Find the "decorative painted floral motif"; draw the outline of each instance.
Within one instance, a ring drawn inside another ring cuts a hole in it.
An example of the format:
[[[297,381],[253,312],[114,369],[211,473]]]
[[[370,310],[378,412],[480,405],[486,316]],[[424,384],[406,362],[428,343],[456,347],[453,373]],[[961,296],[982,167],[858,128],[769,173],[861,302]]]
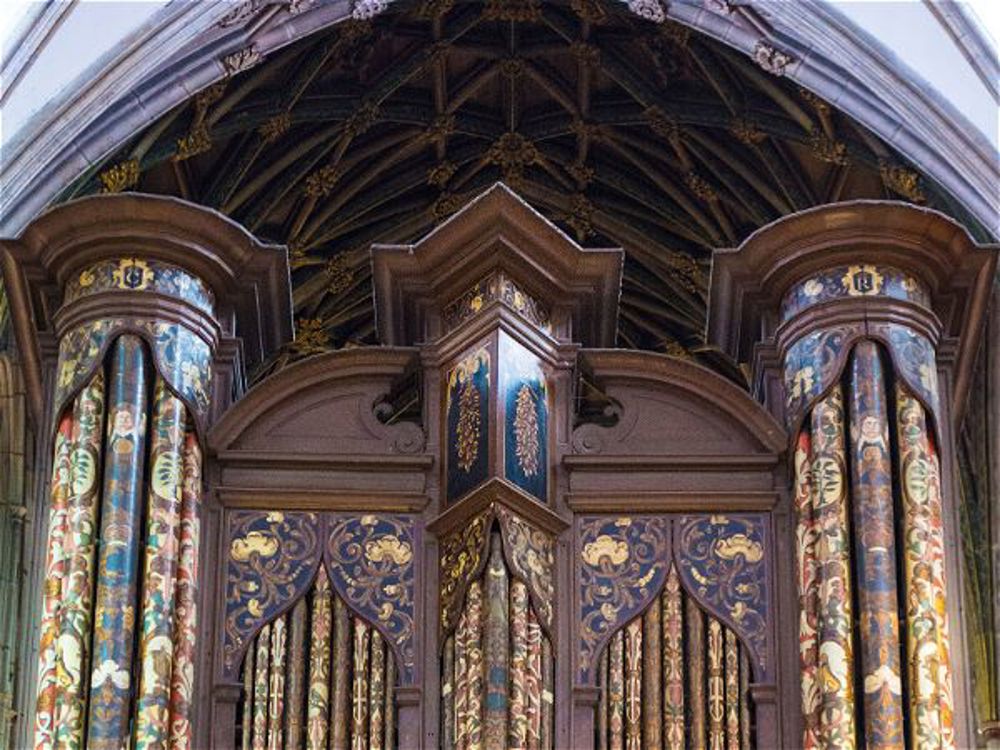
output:
[[[522,384],[517,393],[514,421],[514,431],[516,448],[515,453],[518,463],[525,476],[532,477],[538,473],[539,467],[539,425],[536,398],[529,384]]]
[[[504,478],[542,502],[547,502],[548,486],[548,422],[549,410],[547,385],[542,360],[505,333],[499,337],[499,388],[504,411]]]
[[[553,747],[552,714],[553,672],[551,642],[544,633],[530,602],[528,587],[504,556],[509,545],[501,529],[493,528],[489,535],[489,551],[485,568],[468,586],[456,628],[444,641],[441,660],[442,676],[442,747],[478,747],[484,750],[502,750],[506,748],[549,748]]]
[[[495,512],[500,523],[507,560],[514,574],[527,584],[535,610],[542,626],[550,633],[553,623],[553,604],[555,597],[554,575],[555,557],[555,539],[549,534],[535,527],[502,505],[495,505]]]
[[[803,750],[815,750],[820,747],[820,720],[821,700],[818,681],[818,631],[820,612],[819,587],[819,561],[817,550],[819,531],[813,510],[811,464],[811,432],[803,428],[796,442],[794,454],[795,486],[795,506],[797,514],[796,541],[799,602],[799,637],[801,705],[804,723],[802,744]]]
[[[599,657],[596,684],[601,690],[596,713],[596,747],[639,750],[643,748],[698,748],[702,750],[750,750],[749,664],[745,646],[734,631],[713,616],[705,614],[694,597],[682,589],[675,564],[671,566],[664,589],[641,614],[616,631]]]
[[[479,451],[481,423],[480,417],[481,401],[479,391],[470,380],[466,380],[460,387],[459,406],[459,418],[456,432],[458,461],[458,467],[466,473],[470,471]]]
[[[580,608],[580,647],[579,678],[581,683],[588,684],[596,678],[596,658],[607,639],[624,624],[641,612],[661,589],[669,564],[671,547],[668,518],[654,516],[607,517],[578,517],[578,542],[580,546],[579,589]],[[620,544],[626,547],[627,555],[622,556]]]
[[[920,280],[898,269],[867,264],[859,264],[828,269],[793,286],[786,294],[782,302],[782,321],[787,320],[808,307],[833,299],[862,296],[884,297],[911,302],[924,307],[929,307],[931,302],[929,290]]]
[[[86,678],[89,668],[96,555],[102,430],[104,419],[104,376],[100,371],[75,400],[73,411],[70,494],[68,499],[67,530],[63,550],[67,565],[62,585],[59,634],[56,644],[56,674],[61,689],[58,700],[56,744],[68,748],[83,747],[87,687]]]
[[[848,495],[843,396],[839,385],[812,408],[812,455],[810,466],[812,489],[812,510],[816,531],[817,598],[821,605],[816,631],[818,688],[820,693],[822,727],[821,740],[829,747],[848,749],[855,746],[854,647],[852,631],[852,588],[848,518]]]
[[[493,516],[491,512],[487,510],[470,519],[459,531],[450,535],[441,541],[439,557],[439,568],[441,577],[440,592],[440,627],[442,633],[447,633],[456,623],[466,589],[470,581],[477,577],[483,564],[487,538],[486,533]]]
[[[328,517],[329,528],[325,553],[326,567],[333,587],[353,609],[380,631],[398,654],[402,681],[406,685],[412,682],[414,675],[414,578],[413,551],[415,547],[415,533],[412,519],[402,516],[388,516],[333,514]]]
[[[490,550],[486,569],[482,583],[484,591],[484,610],[483,647],[485,674],[485,685],[483,730],[484,750],[505,750],[507,737],[510,614],[509,607],[509,591],[510,577],[504,560],[500,535],[495,533],[491,537]]]
[[[460,297],[446,305],[443,313],[446,329],[452,330],[477,314],[489,303],[497,300],[519,313],[536,326],[546,331],[550,330],[549,311],[501,270],[493,273],[482,279]]]
[[[663,699],[664,717],[663,738],[668,748],[683,747],[685,734],[684,651],[682,591],[676,565],[671,565],[664,591],[661,621],[663,632],[662,642],[663,656]]]
[[[414,554],[416,539],[413,519],[405,516],[337,513],[234,511],[229,517],[226,622],[223,654],[225,671],[231,675],[238,671],[241,655],[257,629],[290,606],[309,588],[321,560],[326,562],[317,588],[336,590],[335,602],[344,602],[381,633],[398,656],[403,684],[410,684],[414,677]],[[307,733],[317,731],[313,722]]]
[[[314,513],[301,512],[269,513],[263,511],[237,510],[230,514],[228,524],[228,556],[226,578],[226,611],[223,662],[226,673],[232,676],[237,674],[242,653],[256,630],[288,606],[306,590],[313,578],[322,554],[319,517]],[[263,555],[252,547],[270,551],[270,539],[278,547],[273,555]]]
[[[447,406],[448,450],[448,499],[457,499],[487,479],[488,467],[488,448],[490,356],[486,349],[478,349],[453,368],[448,375]]]
[[[64,294],[64,304],[105,291],[150,291],[183,300],[209,315],[213,315],[215,302],[214,295],[204,282],[179,267],[156,260],[129,257],[101,261],[85,268],[67,282]]]
[[[169,706],[174,645],[174,606],[179,550],[183,476],[183,455],[186,424],[186,410],[184,404],[170,393],[161,378],[157,378],[154,390],[150,442],[150,474],[142,600],[142,615],[139,644],[139,684],[135,733],[137,750],[166,746],[169,736]]]
[[[785,408],[786,424],[790,429],[796,429],[812,403],[823,394],[840,374],[845,364],[851,341],[864,332],[861,325],[850,324],[827,328],[805,335],[790,346],[784,361]]]
[[[766,519],[762,516],[747,514],[683,517],[677,520],[675,528],[675,555],[681,580],[702,606],[731,626],[744,639],[763,674],[771,674],[767,633],[769,592],[766,559],[763,552],[769,545]]]
[[[952,682],[950,666],[950,642],[947,625],[944,539],[939,461],[923,407],[905,386],[897,384],[895,396],[899,448],[899,472],[902,488],[904,527],[902,544],[905,582],[906,646],[909,665],[910,741],[914,747],[955,748]]]
[[[169,704],[170,720],[170,748],[193,748],[193,733],[191,718],[194,695],[194,679],[196,643],[198,562],[200,534],[200,508],[202,485],[202,456],[197,436],[192,429],[188,429],[185,437],[183,453],[179,554],[175,600],[175,622],[173,664],[171,675]]]
[[[203,420],[207,414],[211,393],[212,357],[210,345],[194,333],[178,325],[137,318],[106,318],[77,326],[65,334],[60,341],[55,401],[56,408],[61,410],[86,379],[98,368],[111,342],[125,331],[140,335],[150,345],[158,371],[172,389],[193,412],[197,419]]]
[[[879,335],[887,344],[896,369],[896,376],[904,381],[923,404],[935,421],[939,419],[940,410],[936,356],[933,344],[924,336],[903,325],[895,324],[880,324],[871,326],[872,332]]]
[[[98,571],[93,637],[94,649],[88,712],[86,747],[98,750],[117,750],[128,740],[132,696],[130,673],[133,662],[134,635],[139,619],[136,615],[141,508],[145,456],[148,372],[143,344],[136,336],[124,335],[116,340],[112,353],[108,392],[108,409]]]
[[[872,341],[860,341],[854,349],[850,369],[850,451],[851,485],[854,532],[855,571],[858,588],[859,651],[861,660],[866,744],[871,748],[896,748],[904,745],[903,705],[896,577],[897,573],[890,442],[884,371],[877,347]]]

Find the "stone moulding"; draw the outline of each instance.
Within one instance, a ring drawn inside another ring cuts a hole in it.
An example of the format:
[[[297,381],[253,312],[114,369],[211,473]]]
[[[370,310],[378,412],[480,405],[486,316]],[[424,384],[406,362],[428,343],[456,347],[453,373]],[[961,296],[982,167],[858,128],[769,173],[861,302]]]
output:
[[[218,34],[218,23],[237,13],[231,29],[255,18],[252,0],[236,10],[224,4],[184,4],[166,7],[145,31],[148,47],[138,67],[132,55],[121,54],[89,85],[67,85],[65,98],[56,101],[49,117],[40,117],[16,134],[2,175],[6,186],[1,206],[10,233],[18,232],[72,179],[100,157],[186,98],[189,92],[223,76],[216,45],[205,42]],[[997,209],[992,189],[998,178],[994,147],[965,122],[952,104],[896,69],[879,44],[860,34],[847,18],[819,3],[772,3],[766,5],[766,19],[776,35],[795,40],[797,47],[811,50],[788,74],[897,146],[923,172],[950,191],[987,227],[996,227]],[[705,12],[704,0],[674,0],[664,14],[671,19],[712,36],[752,56],[760,31],[748,27],[740,12],[757,4],[711,0],[722,12]],[[267,54],[306,35],[350,17],[344,3],[316,3],[302,10],[303,2],[288,3],[289,12],[277,14],[254,39],[261,54]],[[246,46],[246,35],[236,34],[227,47],[230,54]],[[887,105],[876,114],[870,104],[872,98]],[[848,81],[858,82],[862,91],[848,90]],[[884,112],[899,112],[899,119],[882,116]],[[389,3],[378,2],[380,12]],[[118,102],[110,91],[121,94]]]

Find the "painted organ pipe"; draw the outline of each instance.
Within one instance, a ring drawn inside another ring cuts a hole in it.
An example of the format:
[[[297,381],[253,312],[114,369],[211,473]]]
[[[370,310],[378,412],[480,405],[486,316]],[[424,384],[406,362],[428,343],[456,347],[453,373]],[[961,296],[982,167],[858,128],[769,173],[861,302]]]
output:
[[[189,308],[204,320],[214,313],[214,296],[201,281],[177,266],[130,257],[96,262],[68,278],[62,307],[67,319],[84,321],[61,333],[54,405],[56,417],[34,731],[35,750],[120,748],[184,750],[192,745],[191,718],[194,675],[197,571],[202,458],[195,426],[208,404],[212,351],[210,343],[182,325],[159,320],[156,306],[167,296],[176,309]],[[90,296],[129,293],[135,314],[127,318],[85,319]],[[146,300],[137,294],[147,289],[155,293]]]
[[[600,659],[598,672],[601,694],[598,706],[596,747],[602,750],[624,750],[658,748],[665,750],[748,750],[751,746],[751,709],[749,691],[749,660],[737,636],[719,620],[707,614],[682,590],[676,568],[671,566],[663,591],[643,613],[612,635]]]
[[[237,732],[242,750],[392,750],[395,746],[395,712],[396,658],[392,648],[376,628],[350,612],[343,600],[334,592],[325,569],[321,566],[311,590],[288,611],[263,626],[249,645],[243,663],[243,695],[240,705]]]
[[[190,701],[193,667],[198,506],[200,499],[200,454],[185,406],[154,371],[144,341],[126,333],[111,343],[106,370],[100,368],[64,413],[56,433],[46,581],[45,586],[35,732],[35,748],[188,747],[190,743]]]
[[[442,747],[464,750],[542,750],[553,747],[553,663],[550,644],[530,601],[527,584],[512,575],[504,559],[500,534],[496,531],[490,536],[488,557],[483,575],[469,584],[454,632],[445,639],[442,657]]]
[[[924,406],[899,377],[890,378],[883,351],[875,342],[863,339],[854,346],[844,378],[811,406],[807,427],[798,434],[795,451],[798,567],[800,602],[800,648],[805,748],[855,748],[859,742],[869,748],[954,748],[949,644],[945,616],[944,550],[939,465]]]

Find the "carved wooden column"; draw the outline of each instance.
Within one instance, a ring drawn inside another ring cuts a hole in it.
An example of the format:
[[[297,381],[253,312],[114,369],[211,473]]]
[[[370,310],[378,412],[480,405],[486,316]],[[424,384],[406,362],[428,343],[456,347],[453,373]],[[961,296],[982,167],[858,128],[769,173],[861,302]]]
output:
[[[741,361],[752,363],[755,390],[772,412],[783,417],[791,435],[797,511],[796,533],[803,746],[853,748],[858,735],[867,747],[965,747],[972,739],[960,604],[963,586],[959,562],[954,433],[963,408],[995,262],[995,254],[976,247],[964,231],[943,216],[898,203],[865,202],[824,207],[789,217],[753,235],[740,249],[715,254],[709,336]]]
[[[202,445],[208,425],[242,387],[242,367],[264,357],[289,331],[288,306],[277,305],[275,320],[267,320],[258,307],[259,292],[288,300],[283,250],[259,244],[242,229],[217,214],[173,200],[131,195],[85,199],[58,207],[35,221],[18,241],[4,243],[6,276],[19,302],[19,345],[40,354],[41,367],[55,366],[46,397],[47,424],[39,425],[50,440],[51,481],[45,506],[48,525],[44,556],[37,698],[33,711],[35,747],[195,746],[195,666],[199,659],[199,562],[202,534]],[[242,358],[237,334],[247,335]]]

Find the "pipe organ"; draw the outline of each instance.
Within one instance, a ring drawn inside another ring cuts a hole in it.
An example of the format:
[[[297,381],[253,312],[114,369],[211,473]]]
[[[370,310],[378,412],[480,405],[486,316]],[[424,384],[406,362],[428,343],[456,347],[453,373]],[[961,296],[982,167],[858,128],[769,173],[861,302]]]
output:
[[[45,560],[38,584],[35,749],[241,747],[247,750],[446,748],[749,750],[753,748],[954,748],[970,744],[969,675],[965,668],[953,445],[996,260],[943,216],[889,201],[839,204],[795,214],[714,255],[707,342],[745,366],[751,389],[683,358],[615,349],[623,251],[581,248],[504,186],[497,184],[413,245],[370,248],[379,346],[344,349],[273,367],[292,330],[286,251],[262,244],[217,214],[174,200],[132,194],[73,200],[41,216],[19,240],[4,243],[11,295],[34,339],[19,341],[45,364]],[[269,375],[246,389],[255,368]]]

